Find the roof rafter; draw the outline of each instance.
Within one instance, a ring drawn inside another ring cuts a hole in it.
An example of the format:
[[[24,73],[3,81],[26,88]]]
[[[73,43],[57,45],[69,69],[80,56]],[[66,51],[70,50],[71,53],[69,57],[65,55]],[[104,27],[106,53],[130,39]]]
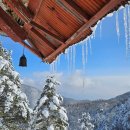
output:
[[[77,18],[81,21],[85,21],[84,22],[88,21],[89,18],[88,15],[85,14],[84,11],[81,10],[80,7],[77,6],[75,2],[74,4],[74,1],[70,0],[64,0],[62,1],[60,0],[55,1],[58,3],[56,4],[59,4],[64,10],[72,15]]]
[[[67,3],[66,6],[68,3],[69,6],[68,7],[72,10],[79,15],[80,15],[80,17],[85,21],[83,22],[87,22],[90,18],[90,15],[85,13],[84,10],[81,9],[74,1],[75,0],[66,0],[62,2]]]
[[[4,32],[9,36],[15,41],[17,41],[17,42],[21,40],[25,40],[27,35],[26,34],[24,30],[25,29],[23,29],[13,20],[11,16],[9,16],[0,6],[0,26],[3,31]]]
[[[20,41],[19,43],[28,49],[33,53],[39,57],[40,58],[42,58],[41,54],[36,50],[35,49],[31,47],[23,41]]]
[[[21,1],[22,0],[4,0],[5,3],[17,14],[19,18],[20,18],[25,22],[27,22],[31,20],[32,18],[31,12],[29,12],[29,11],[24,5]]]
[[[58,36],[52,33],[46,29],[42,26],[33,21],[30,22],[30,23],[32,26],[37,28],[44,32],[44,33],[49,35],[50,36],[58,42],[62,44],[64,44],[64,41]]]
[[[6,12],[5,14],[5,12],[0,6],[0,26],[3,31],[4,32],[15,41],[20,43],[22,45],[29,49],[30,51],[37,55],[37,56],[41,58],[40,52],[39,54],[34,48],[33,48],[26,44],[24,41],[27,37],[25,36],[27,36],[24,30],[20,27],[19,26]]]
[[[37,24],[36,22],[32,21],[31,22],[32,17],[26,8],[20,0],[16,1],[17,0],[10,0],[12,1],[6,0],[4,0],[9,7],[25,22],[29,22],[30,20],[30,25],[31,23],[32,27],[36,26],[35,27],[41,30],[45,33],[49,35],[54,39],[61,44],[64,44],[64,41],[59,38],[59,37],[54,34],[50,32],[42,26]],[[50,47],[54,49],[56,49],[54,45],[44,37],[35,29],[31,29],[31,31],[34,31],[38,36],[40,38],[45,42],[46,42],[46,44]]]
[[[53,44],[49,41],[38,31],[34,28],[31,28],[31,31],[40,39],[38,40],[42,40],[44,42],[45,46],[49,47],[53,52],[56,48]]]
[[[76,38],[80,36],[89,28],[93,25],[99,20],[103,17],[109,12],[119,5],[123,3],[121,2],[127,2],[127,0],[110,0],[100,11],[95,14],[95,16],[94,16],[76,31],[76,33],[75,33],[66,41],[64,45],[62,45],[58,48],[57,49],[57,50],[44,59],[44,61],[48,61],[50,63],[54,60],[56,56],[66,49],[70,44],[70,43],[74,41],[75,39]]]
[[[125,1],[127,0],[112,0],[107,4],[106,5],[106,6],[102,8],[99,12],[96,12],[98,13],[94,16],[87,22],[78,30],[76,31],[78,32],[76,32],[64,43],[68,44],[74,39],[77,37],[79,37],[81,35],[89,28],[93,25],[99,20],[103,17],[113,9],[115,9],[113,8]]]

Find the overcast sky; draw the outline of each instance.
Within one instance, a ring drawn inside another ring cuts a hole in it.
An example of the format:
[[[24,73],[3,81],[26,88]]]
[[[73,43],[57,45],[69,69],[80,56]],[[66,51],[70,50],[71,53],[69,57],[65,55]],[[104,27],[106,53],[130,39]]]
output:
[[[115,12],[112,17],[108,17],[103,20],[98,26],[95,34],[95,38],[91,39],[87,47],[86,45],[87,44],[86,40],[83,41],[71,49],[70,49],[68,53],[64,55],[62,54],[59,61],[57,63],[55,71],[56,78],[60,81],[62,85],[56,88],[60,93],[66,97],[69,97],[77,99],[89,99],[94,100],[92,99],[110,98],[124,93],[130,91],[130,58],[126,57],[125,33],[124,28],[123,13],[123,9],[119,11],[119,35],[120,33],[119,43],[116,30],[116,17]],[[25,54],[28,60],[28,68],[22,68],[18,66],[19,59],[22,54],[23,47],[17,43],[15,43],[10,39],[5,37],[1,37],[1,40],[6,48],[13,51],[12,55],[15,68],[20,74],[24,84],[30,85],[39,89],[42,89],[46,77],[50,72],[52,75],[52,64],[51,66],[42,62],[40,59],[27,50],[25,50]],[[83,61],[85,61],[85,69],[83,66]],[[87,54],[87,48],[88,46],[88,57]],[[82,53],[83,50],[86,53]],[[129,53],[130,56],[130,52]]]

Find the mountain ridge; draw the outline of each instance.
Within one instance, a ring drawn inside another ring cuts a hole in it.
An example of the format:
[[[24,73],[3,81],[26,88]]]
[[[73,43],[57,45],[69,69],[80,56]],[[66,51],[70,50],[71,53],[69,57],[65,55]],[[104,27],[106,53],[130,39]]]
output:
[[[80,128],[79,129],[78,119],[82,117],[81,116],[83,112],[88,113],[90,113],[91,117],[92,117],[93,123],[95,126],[94,130],[104,130],[107,128],[110,130],[129,130],[130,126],[125,126],[125,124],[123,124],[124,120],[127,120],[127,117],[129,117],[128,119],[129,121],[130,103],[130,92],[127,92],[123,94],[106,100],[102,99],[96,100],[90,101],[92,100],[75,100],[71,98],[64,98],[64,101],[63,106],[66,108],[69,121],[69,129],[67,130],[79,130]],[[34,87],[31,87],[27,85],[22,85],[22,89],[25,93],[27,96],[30,103],[30,107],[33,108],[34,108],[37,102],[38,98],[40,98],[40,95],[42,91],[39,90]],[[118,122],[116,121],[118,118]],[[29,89],[27,88],[30,87]]]

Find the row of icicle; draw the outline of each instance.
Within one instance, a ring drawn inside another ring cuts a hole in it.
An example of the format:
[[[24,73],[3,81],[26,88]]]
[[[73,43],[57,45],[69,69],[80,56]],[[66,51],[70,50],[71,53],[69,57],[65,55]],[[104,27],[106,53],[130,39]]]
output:
[[[74,45],[69,47],[70,48],[66,49],[65,56],[66,61],[63,62],[67,62],[67,67],[69,72],[72,72],[76,67],[76,62],[82,62],[82,69],[84,73],[86,71],[86,67],[88,60],[88,50],[91,56],[92,52],[92,46],[91,48],[92,38],[93,40],[96,36],[96,31],[98,26],[99,28],[100,33],[99,31],[100,38],[102,38],[102,29],[103,19],[107,18],[106,17],[110,17],[115,16],[115,19],[117,39],[118,39],[117,43],[120,43],[120,27],[119,16],[120,10],[122,11],[123,9],[123,13],[124,29],[125,35],[126,57],[128,58],[130,55],[130,6],[128,5],[124,6],[126,7],[119,7],[121,8],[117,11],[109,14],[107,16],[100,21],[97,22],[97,26],[96,24],[95,27],[91,28],[93,32],[92,35],[91,35],[84,40],[79,43],[81,45],[82,49],[82,59],[80,61],[76,61],[76,55],[77,57],[76,48],[77,44]],[[59,55],[56,61],[53,62],[50,66],[50,71],[53,72],[57,72],[59,64],[60,66],[61,64],[61,55]]]

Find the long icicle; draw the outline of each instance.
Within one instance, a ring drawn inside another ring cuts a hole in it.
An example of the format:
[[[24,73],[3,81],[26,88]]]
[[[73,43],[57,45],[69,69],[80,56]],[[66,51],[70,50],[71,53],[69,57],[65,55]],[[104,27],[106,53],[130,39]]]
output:
[[[85,50],[84,45],[85,45],[83,41],[82,46],[82,62],[83,68],[83,72],[85,72]]]
[[[89,39],[89,43],[90,55],[92,55],[92,47],[91,40],[91,36]]]
[[[69,55],[70,51],[70,48],[68,48],[67,57],[68,70],[69,73],[70,71],[70,56],[69,58],[70,54]]]
[[[86,65],[88,62],[88,43],[89,39],[87,39],[86,42]]]
[[[99,30],[100,28],[100,40],[102,37],[102,21],[100,21]]]
[[[128,53],[130,54],[130,6],[128,6],[128,39],[129,37],[128,42],[128,50],[129,52]],[[129,55],[129,56],[130,56],[130,55]]]
[[[75,70],[75,61],[76,59],[75,60],[76,56],[76,48],[75,47],[77,46],[73,45],[73,70]]]
[[[128,55],[128,29],[127,16],[127,8],[124,8],[124,24],[125,34],[126,48],[126,58]]]
[[[120,33],[119,24],[118,11],[116,13],[116,30],[118,39],[118,43],[119,43],[120,37]]]

